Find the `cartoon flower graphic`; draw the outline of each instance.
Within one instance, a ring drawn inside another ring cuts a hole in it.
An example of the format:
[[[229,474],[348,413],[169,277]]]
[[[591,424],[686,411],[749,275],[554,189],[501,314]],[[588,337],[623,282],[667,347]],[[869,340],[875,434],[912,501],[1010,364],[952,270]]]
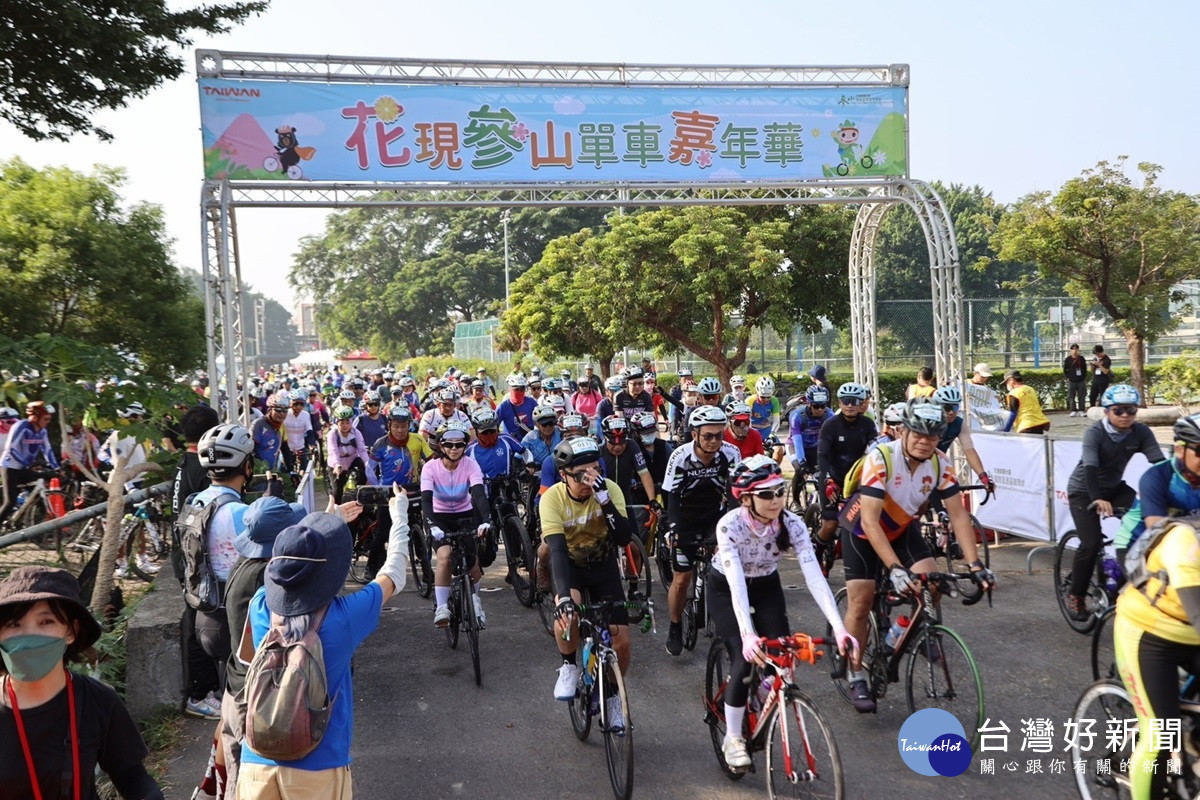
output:
[[[516,140],[520,142],[525,142],[529,136],[529,130],[523,122],[517,122],[513,129],[513,135]]]
[[[815,127],[811,129],[811,135],[815,140],[821,136],[821,129]]]
[[[887,156],[885,152],[881,151],[876,151],[872,156],[875,164],[881,166],[887,163]]]
[[[697,164],[702,168],[706,168],[712,165],[712,154],[706,150],[700,152],[696,158]]]
[[[403,112],[402,107],[398,104],[396,100],[389,96],[382,96],[376,100],[374,107],[374,111],[377,118],[381,121],[389,124],[395,121]]]

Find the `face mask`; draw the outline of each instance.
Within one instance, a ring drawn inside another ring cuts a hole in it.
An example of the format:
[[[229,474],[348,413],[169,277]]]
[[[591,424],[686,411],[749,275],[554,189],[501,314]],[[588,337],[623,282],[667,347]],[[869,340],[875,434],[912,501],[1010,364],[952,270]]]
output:
[[[16,679],[25,682],[34,682],[47,676],[56,666],[61,667],[67,645],[66,638],[32,634],[12,636],[0,644],[0,655],[8,672]]]
[[[657,435],[652,433],[641,437],[643,444],[647,446],[652,446],[657,438]]]

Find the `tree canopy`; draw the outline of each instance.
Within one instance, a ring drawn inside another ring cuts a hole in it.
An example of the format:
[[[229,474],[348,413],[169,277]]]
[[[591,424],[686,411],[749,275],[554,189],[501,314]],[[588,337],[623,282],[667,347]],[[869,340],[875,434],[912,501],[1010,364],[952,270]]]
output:
[[[0,116],[33,140],[54,139],[66,141],[75,133],[94,134],[106,141],[113,136],[90,119],[97,111],[124,107],[130,99],[144,96],[161,83],[180,77],[186,67],[178,51],[192,46],[192,31],[218,35],[267,8],[267,0],[199,6],[171,11],[164,0],[59,0],[50,4],[39,0],[5,0],[0,9]]]
[[[0,164],[0,277],[5,287],[5,302],[0,305],[0,329],[23,337],[43,332],[114,347],[152,375],[164,376],[198,366],[204,354],[203,305],[172,260],[171,241],[166,235],[161,207],[141,203],[125,209],[118,191],[125,180],[122,171],[99,166],[91,176],[65,168],[34,169],[18,159]]]
[[[1182,280],[1196,276],[1200,244],[1200,209],[1195,198],[1180,192],[1165,190],[1156,184],[1162,167],[1148,163],[1137,164],[1143,182],[1137,186],[1125,173],[1125,156],[1112,163],[1104,161],[1065,183],[1057,193],[1038,192],[1021,199],[1003,219],[992,242],[1003,259],[1034,261],[1042,273],[1065,279],[1067,292],[1092,308],[1102,309],[1126,337],[1131,363],[1131,381],[1144,391],[1145,344],[1176,327],[1180,317],[1169,314],[1169,302],[1183,300],[1175,288]]]

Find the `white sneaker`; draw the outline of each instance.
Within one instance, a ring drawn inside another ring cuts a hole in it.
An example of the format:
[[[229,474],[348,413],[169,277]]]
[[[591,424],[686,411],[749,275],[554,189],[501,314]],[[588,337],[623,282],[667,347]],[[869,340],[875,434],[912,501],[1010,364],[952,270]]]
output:
[[[723,754],[726,764],[732,769],[745,769],[750,767],[752,762],[747,750],[745,738],[736,736],[726,738],[723,747]]]
[[[140,570],[148,574],[156,574],[160,569],[160,565],[150,562],[146,556],[143,555],[138,557],[138,565]]]
[[[486,615],[482,607],[481,598],[478,594],[473,594],[472,596],[474,611],[479,623],[480,628],[486,628]]]
[[[565,663],[560,667],[554,690],[555,699],[561,701],[571,701],[575,697],[578,680],[581,670],[577,664]]]
[[[436,607],[434,617],[434,622],[437,627],[445,627],[449,624],[450,618],[450,611],[447,604],[443,604]]]
[[[114,572],[114,577],[119,578],[126,578],[128,574],[128,563],[124,560],[118,560]]]
[[[622,711],[621,701],[620,697],[615,695],[606,699],[606,712],[607,722],[609,729],[619,736],[624,735],[625,724]]]

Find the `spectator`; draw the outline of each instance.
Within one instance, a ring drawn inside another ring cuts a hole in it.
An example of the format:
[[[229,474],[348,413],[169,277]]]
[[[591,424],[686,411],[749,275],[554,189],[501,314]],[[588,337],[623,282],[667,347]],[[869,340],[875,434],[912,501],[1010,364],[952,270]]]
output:
[[[1093,359],[1091,360],[1092,378],[1089,397],[1089,408],[1098,404],[1100,398],[1112,382],[1111,358],[1105,353],[1103,345],[1096,345],[1093,349]]]
[[[934,373],[931,367],[923,366],[918,370],[915,383],[908,386],[906,392],[906,400],[922,397],[932,397],[936,388],[933,384]]]
[[[1008,389],[1007,404],[1013,415],[1009,429],[1016,433],[1043,434],[1049,430],[1050,424],[1043,411],[1035,389],[1024,384],[1020,370],[1011,370],[1003,376]]]
[[[121,797],[142,800],[161,800],[163,794],[142,763],[149,752],[135,723],[114,690],[94,678],[69,672],[64,664],[94,645],[102,629],[81,601],[78,581],[64,570],[38,566],[20,567],[0,583],[0,650],[3,660],[0,702],[0,797],[22,798],[97,797],[95,778],[97,766],[107,774]]]
[[[1070,346],[1070,354],[1064,359],[1063,372],[1068,385],[1068,408],[1070,417],[1084,416],[1087,407],[1085,402],[1088,368],[1084,358],[1080,354],[1080,345],[1073,342]]]

